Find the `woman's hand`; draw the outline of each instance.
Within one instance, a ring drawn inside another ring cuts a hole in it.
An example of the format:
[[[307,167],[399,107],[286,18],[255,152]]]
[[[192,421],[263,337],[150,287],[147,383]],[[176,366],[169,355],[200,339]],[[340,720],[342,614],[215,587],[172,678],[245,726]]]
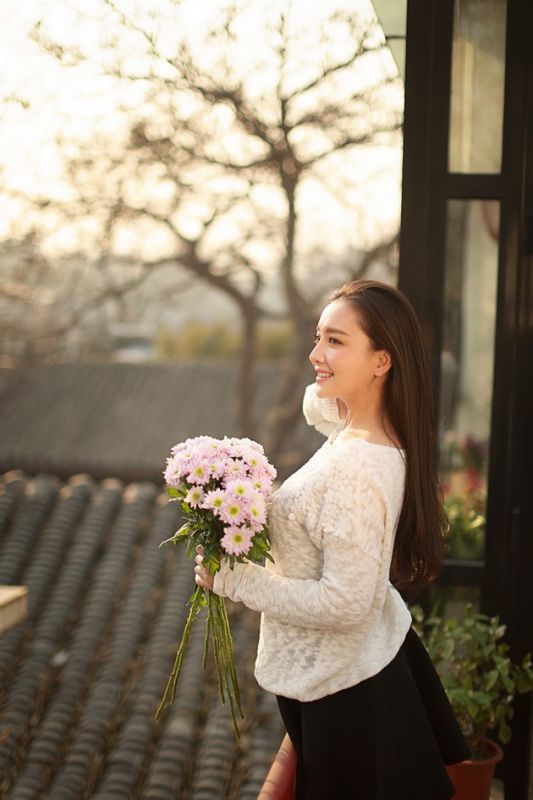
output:
[[[207,569],[202,566],[203,558],[203,547],[199,544],[196,548],[196,552],[195,561],[196,565],[194,569],[195,575],[195,582],[204,589],[213,590],[214,578]]]

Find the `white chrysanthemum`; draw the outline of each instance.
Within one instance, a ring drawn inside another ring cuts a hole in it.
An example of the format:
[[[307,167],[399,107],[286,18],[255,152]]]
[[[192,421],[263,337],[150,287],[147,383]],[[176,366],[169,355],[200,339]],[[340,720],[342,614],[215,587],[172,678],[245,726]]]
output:
[[[198,486],[194,486],[189,489],[183,501],[194,508],[197,508],[202,502],[204,498],[204,493],[202,489]]]

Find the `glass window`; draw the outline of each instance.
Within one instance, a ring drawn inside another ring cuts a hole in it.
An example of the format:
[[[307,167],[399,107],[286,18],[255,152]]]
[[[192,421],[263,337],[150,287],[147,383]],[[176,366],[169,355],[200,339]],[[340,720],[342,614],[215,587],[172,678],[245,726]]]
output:
[[[405,75],[406,19],[407,13],[407,0],[373,0],[373,5],[380,24],[381,25],[389,47],[396,63],[400,75],[403,79]]]
[[[445,276],[441,365],[441,383],[439,405],[440,472],[451,529],[448,545],[448,558],[483,558],[484,532],[492,392],[498,267],[499,205],[498,201],[468,200],[449,200],[447,208],[446,270]]]
[[[501,167],[504,93],[506,16],[507,4],[505,0],[455,0],[452,63],[450,137],[449,144],[449,171],[463,173],[500,173]]]

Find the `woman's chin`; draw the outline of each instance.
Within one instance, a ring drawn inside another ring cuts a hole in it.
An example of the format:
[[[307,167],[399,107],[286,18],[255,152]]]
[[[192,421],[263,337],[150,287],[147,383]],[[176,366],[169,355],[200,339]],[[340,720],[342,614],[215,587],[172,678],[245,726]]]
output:
[[[334,387],[329,385],[331,380],[332,379],[328,379],[324,381],[315,381],[316,389],[316,393],[318,397],[323,398],[334,397]]]

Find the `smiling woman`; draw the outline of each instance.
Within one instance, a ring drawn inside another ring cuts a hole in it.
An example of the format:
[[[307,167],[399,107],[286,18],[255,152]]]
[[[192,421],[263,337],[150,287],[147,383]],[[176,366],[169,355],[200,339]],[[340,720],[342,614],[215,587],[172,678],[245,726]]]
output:
[[[346,426],[353,429],[369,441],[388,444],[399,439],[391,428],[390,421],[385,419],[379,420],[383,387],[388,371],[392,364],[390,354],[385,350],[375,350],[370,339],[361,326],[349,303],[342,297],[327,305],[322,314],[317,329],[314,348],[309,357],[317,374],[316,380],[318,397],[334,397],[342,400],[347,409]]]
[[[361,800],[448,800],[454,793],[445,765],[463,760],[471,755],[432,662],[411,625],[411,615],[397,588],[421,588],[434,580],[441,563],[446,521],[436,479],[435,442],[430,373],[419,324],[408,300],[398,290],[377,281],[353,281],[334,292],[319,319],[314,347],[309,357],[317,372],[316,382],[305,391],[304,414],[328,436],[327,442],[273,494],[268,515],[273,564],[236,564],[233,570],[223,566],[212,580],[197,554],[196,582],[262,613],[255,674],[260,685],[275,695],[296,757],[295,800],[323,800],[327,797],[355,797]],[[347,410],[344,421],[339,412],[340,401]]]

